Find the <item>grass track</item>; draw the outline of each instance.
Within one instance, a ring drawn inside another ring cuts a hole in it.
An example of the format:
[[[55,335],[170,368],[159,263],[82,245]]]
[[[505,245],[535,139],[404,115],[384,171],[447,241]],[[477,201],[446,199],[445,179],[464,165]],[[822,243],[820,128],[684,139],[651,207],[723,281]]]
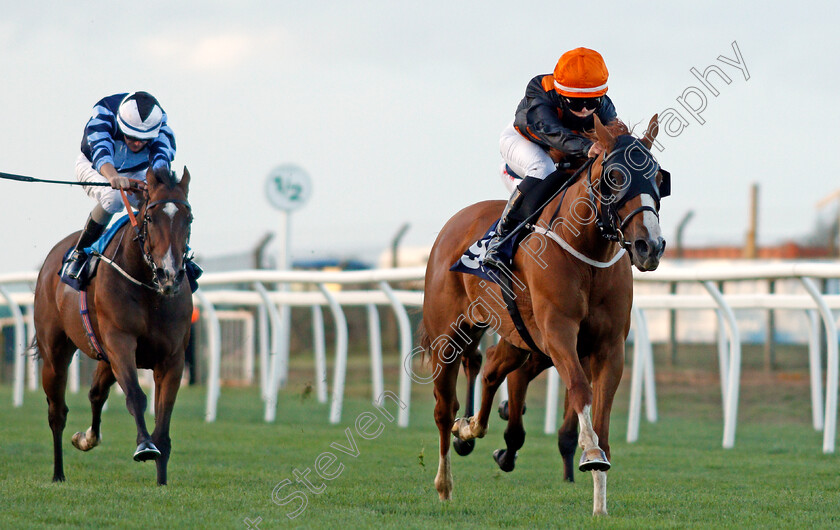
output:
[[[147,528],[247,528],[243,520],[261,518],[260,528],[299,527],[524,527],[589,526],[609,528],[670,527],[840,527],[840,456],[821,454],[821,435],[810,427],[807,376],[795,369],[769,375],[745,370],[736,447],[725,452],[720,446],[722,431],[719,388],[712,373],[689,368],[658,372],[659,423],[642,425],[640,443],[626,444],[627,379],[619,389],[611,427],[614,470],[609,473],[608,502],[610,517],[592,520],[592,479],[579,473],[575,484],[562,483],[555,438],[542,434],[544,384],[535,384],[526,417],[527,440],[512,474],[501,473],[491,459],[492,450],[502,446],[503,423],[494,414],[487,439],[479,440],[473,454],[463,459],[453,453],[454,501],[440,504],[433,486],[437,463],[437,432],[431,416],[431,387],[415,386],[410,427],[404,430],[390,423],[375,441],[354,436],[360,454],[355,459],[329,447],[334,442],[347,445],[345,431],[362,412],[373,410],[367,392],[365,359],[352,359],[343,422],[336,427],[327,423],[328,407],[318,403],[306,389],[308,372],[293,372],[291,387],[282,393],[276,424],[264,424],[257,390],[224,388],[216,424],[203,423],[204,388],[185,388],[180,393],[173,420],[173,451],[167,488],[154,485],[154,465],[133,463],[134,427],[121,396],[114,394],[103,417],[104,444],[89,453],[80,453],[69,444],[71,433],[89,426],[89,406],[84,393],[69,395],[70,412],[64,438],[66,484],[51,484],[51,443],[43,394],[27,392],[23,409],[11,409],[11,388],[0,386],[0,528],[84,527]],[[278,506],[271,501],[272,488],[284,479],[294,480],[293,471],[312,467],[319,454],[329,450],[336,454],[345,470],[319,495],[308,493],[308,508],[293,521],[284,516],[298,505]],[[385,383],[395,389],[395,361]]]

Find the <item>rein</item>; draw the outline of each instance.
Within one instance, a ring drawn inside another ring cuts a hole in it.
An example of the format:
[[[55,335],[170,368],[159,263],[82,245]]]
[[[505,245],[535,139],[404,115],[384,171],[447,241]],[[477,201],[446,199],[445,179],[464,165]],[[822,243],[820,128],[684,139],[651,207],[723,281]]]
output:
[[[85,186],[102,186],[100,187],[110,186],[110,183],[106,182],[91,182],[93,183],[74,181],[66,181],[42,179],[2,172],[0,172],[0,178],[8,180],[20,181],[21,182],[59,184]]]

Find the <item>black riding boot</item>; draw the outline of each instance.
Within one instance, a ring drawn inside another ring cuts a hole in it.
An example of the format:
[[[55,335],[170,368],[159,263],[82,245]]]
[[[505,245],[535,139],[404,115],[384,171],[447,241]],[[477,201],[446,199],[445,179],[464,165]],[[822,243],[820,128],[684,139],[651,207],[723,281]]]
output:
[[[483,262],[485,266],[497,268],[503,266],[510,267],[511,263],[498,254],[501,241],[513,230],[532,215],[540,210],[554,193],[567,183],[570,173],[564,169],[558,169],[541,180],[534,177],[525,177],[514,191],[503,212],[495,234],[490,240]]]
[[[524,192],[517,187],[514,191],[504,209],[494,234],[488,243],[488,247],[482,263],[488,267],[499,268],[503,266],[508,267],[510,266],[506,259],[498,254],[500,243],[519,223],[528,216],[523,217],[520,212],[524,197]]]
[[[98,223],[89,216],[85,226],[77,242],[73,251],[68,258],[64,266],[63,272],[70,278],[78,280],[85,262],[85,256],[84,249],[94,243],[103,233],[106,226]]]

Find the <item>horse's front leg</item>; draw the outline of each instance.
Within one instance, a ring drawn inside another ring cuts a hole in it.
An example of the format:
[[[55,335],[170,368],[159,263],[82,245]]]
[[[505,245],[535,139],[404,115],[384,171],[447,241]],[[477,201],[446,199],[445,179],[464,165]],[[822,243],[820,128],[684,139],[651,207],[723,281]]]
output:
[[[518,450],[524,445],[525,433],[523,422],[523,415],[525,411],[525,400],[528,386],[532,380],[547,368],[552,366],[551,359],[544,355],[532,353],[529,359],[520,367],[507,375],[509,397],[507,404],[507,426],[504,433],[506,449],[498,449],[493,453],[494,459],[502,471],[511,472],[514,468]]]
[[[104,361],[99,361],[93,376],[93,381],[89,394],[89,398],[92,410],[92,420],[90,428],[85,432],[76,432],[72,438],[72,444],[78,449],[82,451],[88,451],[101,444],[101,413],[104,405],[109,395],[110,388],[116,380],[110,365]]]
[[[136,362],[136,350],[137,342],[135,336],[118,330],[110,330],[103,334],[104,342],[114,376],[125,394],[127,408],[135,420],[137,431],[137,447],[133,456],[135,461],[145,461],[157,458],[161,453],[152,441],[147,429],[144,415],[147,407],[147,398],[139,385]]]
[[[464,370],[467,380],[467,387],[465,413],[465,417],[470,417],[474,415],[475,409],[475,382],[481,370],[482,356],[476,347],[470,351],[463,354],[462,359]],[[473,450],[475,446],[475,440],[462,440],[456,437],[453,441],[453,447],[458,455],[463,456],[469,455]]]
[[[568,405],[577,414],[580,430],[578,441],[583,453],[578,466],[581,471],[592,471],[596,484],[596,497],[594,505],[594,514],[605,514],[606,476],[605,472],[611,465],[606,454],[599,446],[599,437],[593,427],[592,418],[593,394],[588,377],[580,363],[577,351],[577,337],[579,330],[579,322],[555,314],[543,322],[542,328],[546,333],[549,354],[567,389]]]
[[[495,347],[488,349],[487,360],[482,379],[482,394],[481,407],[475,417],[458,419],[453,425],[452,432],[458,438],[465,440],[483,437],[486,433],[494,399],[497,390],[507,375],[520,366],[528,359],[529,352],[515,347],[506,341],[502,340]]]
[[[155,428],[152,434],[152,441],[160,451],[160,456],[156,459],[157,475],[157,481],[159,485],[167,485],[167,466],[171,450],[171,440],[169,434],[171,416],[180,385],[184,364],[184,357],[183,353],[177,354],[156,365],[154,369],[155,389]]]
[[[624,339],[618,338],[603,348],[591,357],[592,379],[592,386],[594,394],[593,407],[593,428],[599,442],[600,448],[603,449],[606,466],[592,466],[592,471],[594,490],[594,501],[593,514],[607,514],[606,489],[607,469],[609,469],[610,448],[609,441],[609,422],[614,396],[622,376],[624,364]]]

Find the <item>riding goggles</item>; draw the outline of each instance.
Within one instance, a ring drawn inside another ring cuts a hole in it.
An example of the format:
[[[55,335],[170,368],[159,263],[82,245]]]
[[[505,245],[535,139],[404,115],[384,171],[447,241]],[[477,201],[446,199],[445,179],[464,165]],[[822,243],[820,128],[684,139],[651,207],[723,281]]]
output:
[[[564,101],[566,105],[570,110],[578,112],[584,109],[598,109],[601,105],[602,97],[579,98],[563,97]]]

